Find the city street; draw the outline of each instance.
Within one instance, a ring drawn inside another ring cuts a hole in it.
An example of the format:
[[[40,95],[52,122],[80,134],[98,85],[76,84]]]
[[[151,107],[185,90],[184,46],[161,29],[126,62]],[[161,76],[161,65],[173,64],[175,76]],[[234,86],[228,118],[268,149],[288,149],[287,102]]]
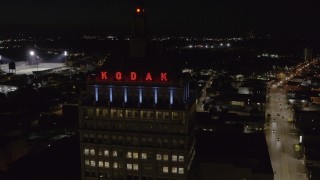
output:
[[[299,143],[299,138],[294,129],[293,125],[287,121],[292,118],[291,111],[287,104],[285,91],[278,87],[275,86],[271,87],[268,96],[269,96],[267,103],[266,109],[267,115],[268,113],[271,115],[269,119],[266,119],[266,124],[265,133],[272,165],[274,173],[274,180],[304,180],[308,179],[306,175],[304,162],[302,158],[298,159],[298,158],[294,156],[294,150],[293,146]]]

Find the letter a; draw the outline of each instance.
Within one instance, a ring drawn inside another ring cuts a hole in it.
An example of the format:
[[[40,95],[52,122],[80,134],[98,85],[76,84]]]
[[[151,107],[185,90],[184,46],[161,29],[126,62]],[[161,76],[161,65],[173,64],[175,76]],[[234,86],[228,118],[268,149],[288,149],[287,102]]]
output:
[[[101,72],[101,79],[103,80],[107,80],[108,79],[107,76],[107,72]]]
[[[161,73],[161,81],[167,81],[167,73]]]
[[[146,77],[146,81],[152,81],[152,77],[150,73],[147,73]]]

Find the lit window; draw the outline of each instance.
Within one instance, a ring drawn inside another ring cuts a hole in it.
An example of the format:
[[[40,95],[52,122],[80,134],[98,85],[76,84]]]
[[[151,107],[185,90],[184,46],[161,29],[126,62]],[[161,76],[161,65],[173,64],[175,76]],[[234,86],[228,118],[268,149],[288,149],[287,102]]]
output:
[[[178,168],[176,167],[172,167],[172,173],[175,173],[176,175]]]
[[[84,149],[84,153],[85,155],[89,155],[89,149]]]
[[[164,161],[168,161],[169,158],[167,157],[169,157],[166,153],[164,156],[163,154],[163,159]]]
[[[107,168],[111,167],[110,166],[110,163],[107,161],[104,162],[104,167]]]
[[[111,109],[111,117],[116,117],[117,111],[115,109]]]
[[[118,163],[116,162],[113,163],[113,168],[116,169],[118,168]]]
[[[90,166],[95,167],[96,165],[95,161],[93,160],[91,160],[90,165]]]
[[[147,111],[141,111],[141,117],[144,119],[148,118],[147,117]]]
[[[91,116],[94,114],[94,109],[92,108],[88,108],[88,115]]]
[[[109,150],[104,150],[104,156],[109,156]]]
[[[117,151],[115,149],[113,152],[113,157],[117,157]]]
[[[141,153],[141,159],[147,159],[147,153]]]
[[[106,177],[105,176],[105,174],[103,173],[99,173],[99,177],[102,178]]]
[[[184,156],[179,156],[179,162],[184,162]]]
[[[156,156],[156,160],[162,160],[162,155],[161,154],[157,154]]]
[[[85,165],[89,166],[90,165],[90,161],[89,160],[85,160]]]
[[[170,169],[166,166],[164,166],[163,169],[163,173],[168,173],[170,171],[167,169]]]
[[[103,165],[103,161],[99,161],[98,164],[99,167],[103,167],[104,163]]]
[[[158,111],[156,113],[156,119],[163,119],[163,113]]]
[[[132,152],[127,152],[127,158],[132,158]]]
[[[136,159],[140,158],[139,157],[138,153],[136,152],[133,153],[133,158]]]
[[[118,111],[117,109],[116,117],[122,117],[123,115],[121,114],[123,114],[121,109],[119,109]]]
[[[132,117],[134,118],[138,117],[138,111],[132,110]]]
[[[138,164],[133,164],[133,170],[138,170],[139,169]]]
[[[179,173],[180,174],[184,174],[184,168],[179,168],[178,174]]]
[[[148,111],[148,118],[153,119],[154,117],[154,113],[152,111]]]
[[[128,118],[132,117],[132,113],[131,110],[126,110],[126,117]]]
[[[172,112],[172,119],[174,120],[178,120],[178,113],[176,112]]]
[[[108,114],[108,109],[103,109],[102,113],[103,111],[102,115],[103,113],[103,116],[107,116]]]
[[[127,164],[127,168],[128,170],[132,170],[132,164]]]
[[[94,149],[90,149],[90,155],[95,155],[95,150]]]
[[[103,155],[102,150],[100,148],[98,151],[98,155],[101,156]]]
[[[177,159],[177,155],[172,155],[172,161],[175,161],[176,163]]]
[[[163,112],[164,119],[168,120],[169,118],[169,112]]]
[[[96,116],[98,116],[102,115],[102,109],[98,108],[96,108]]]

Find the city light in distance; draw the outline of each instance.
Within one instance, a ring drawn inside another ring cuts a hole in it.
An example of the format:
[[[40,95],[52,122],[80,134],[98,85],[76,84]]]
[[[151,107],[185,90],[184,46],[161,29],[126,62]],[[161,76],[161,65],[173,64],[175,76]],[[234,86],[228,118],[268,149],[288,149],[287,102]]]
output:
[[[35,52],[31,50],[30,52],[29,52],[31,56],[34,56],[35,54]]]

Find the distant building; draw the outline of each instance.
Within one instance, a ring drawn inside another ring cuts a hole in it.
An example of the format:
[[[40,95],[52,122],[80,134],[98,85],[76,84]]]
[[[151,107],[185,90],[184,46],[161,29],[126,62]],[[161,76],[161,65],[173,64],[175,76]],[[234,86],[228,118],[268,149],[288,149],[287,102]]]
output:
[[[263,133],[246,134],[242,133],[224,133],[210,132],[197,132],[196,154],[193,166],[195,169],[192,179],[197,180],[226,180],[224,179],[233,180],[245,179],[256,180],[274,180],[274,174],[269,156],[267,144]]]
[[[6,93],[10,92],[15,91],[19,88],[15,86],[4,85],[0,85],[0,93],[8,94]]]
[[[12,136],[4,136],[0,138],[0,171],[6,171],[10,168],[8,167],[17,160],[26,155],[28,151],[27,147],[27,143],[26,140],[20,137]]]

